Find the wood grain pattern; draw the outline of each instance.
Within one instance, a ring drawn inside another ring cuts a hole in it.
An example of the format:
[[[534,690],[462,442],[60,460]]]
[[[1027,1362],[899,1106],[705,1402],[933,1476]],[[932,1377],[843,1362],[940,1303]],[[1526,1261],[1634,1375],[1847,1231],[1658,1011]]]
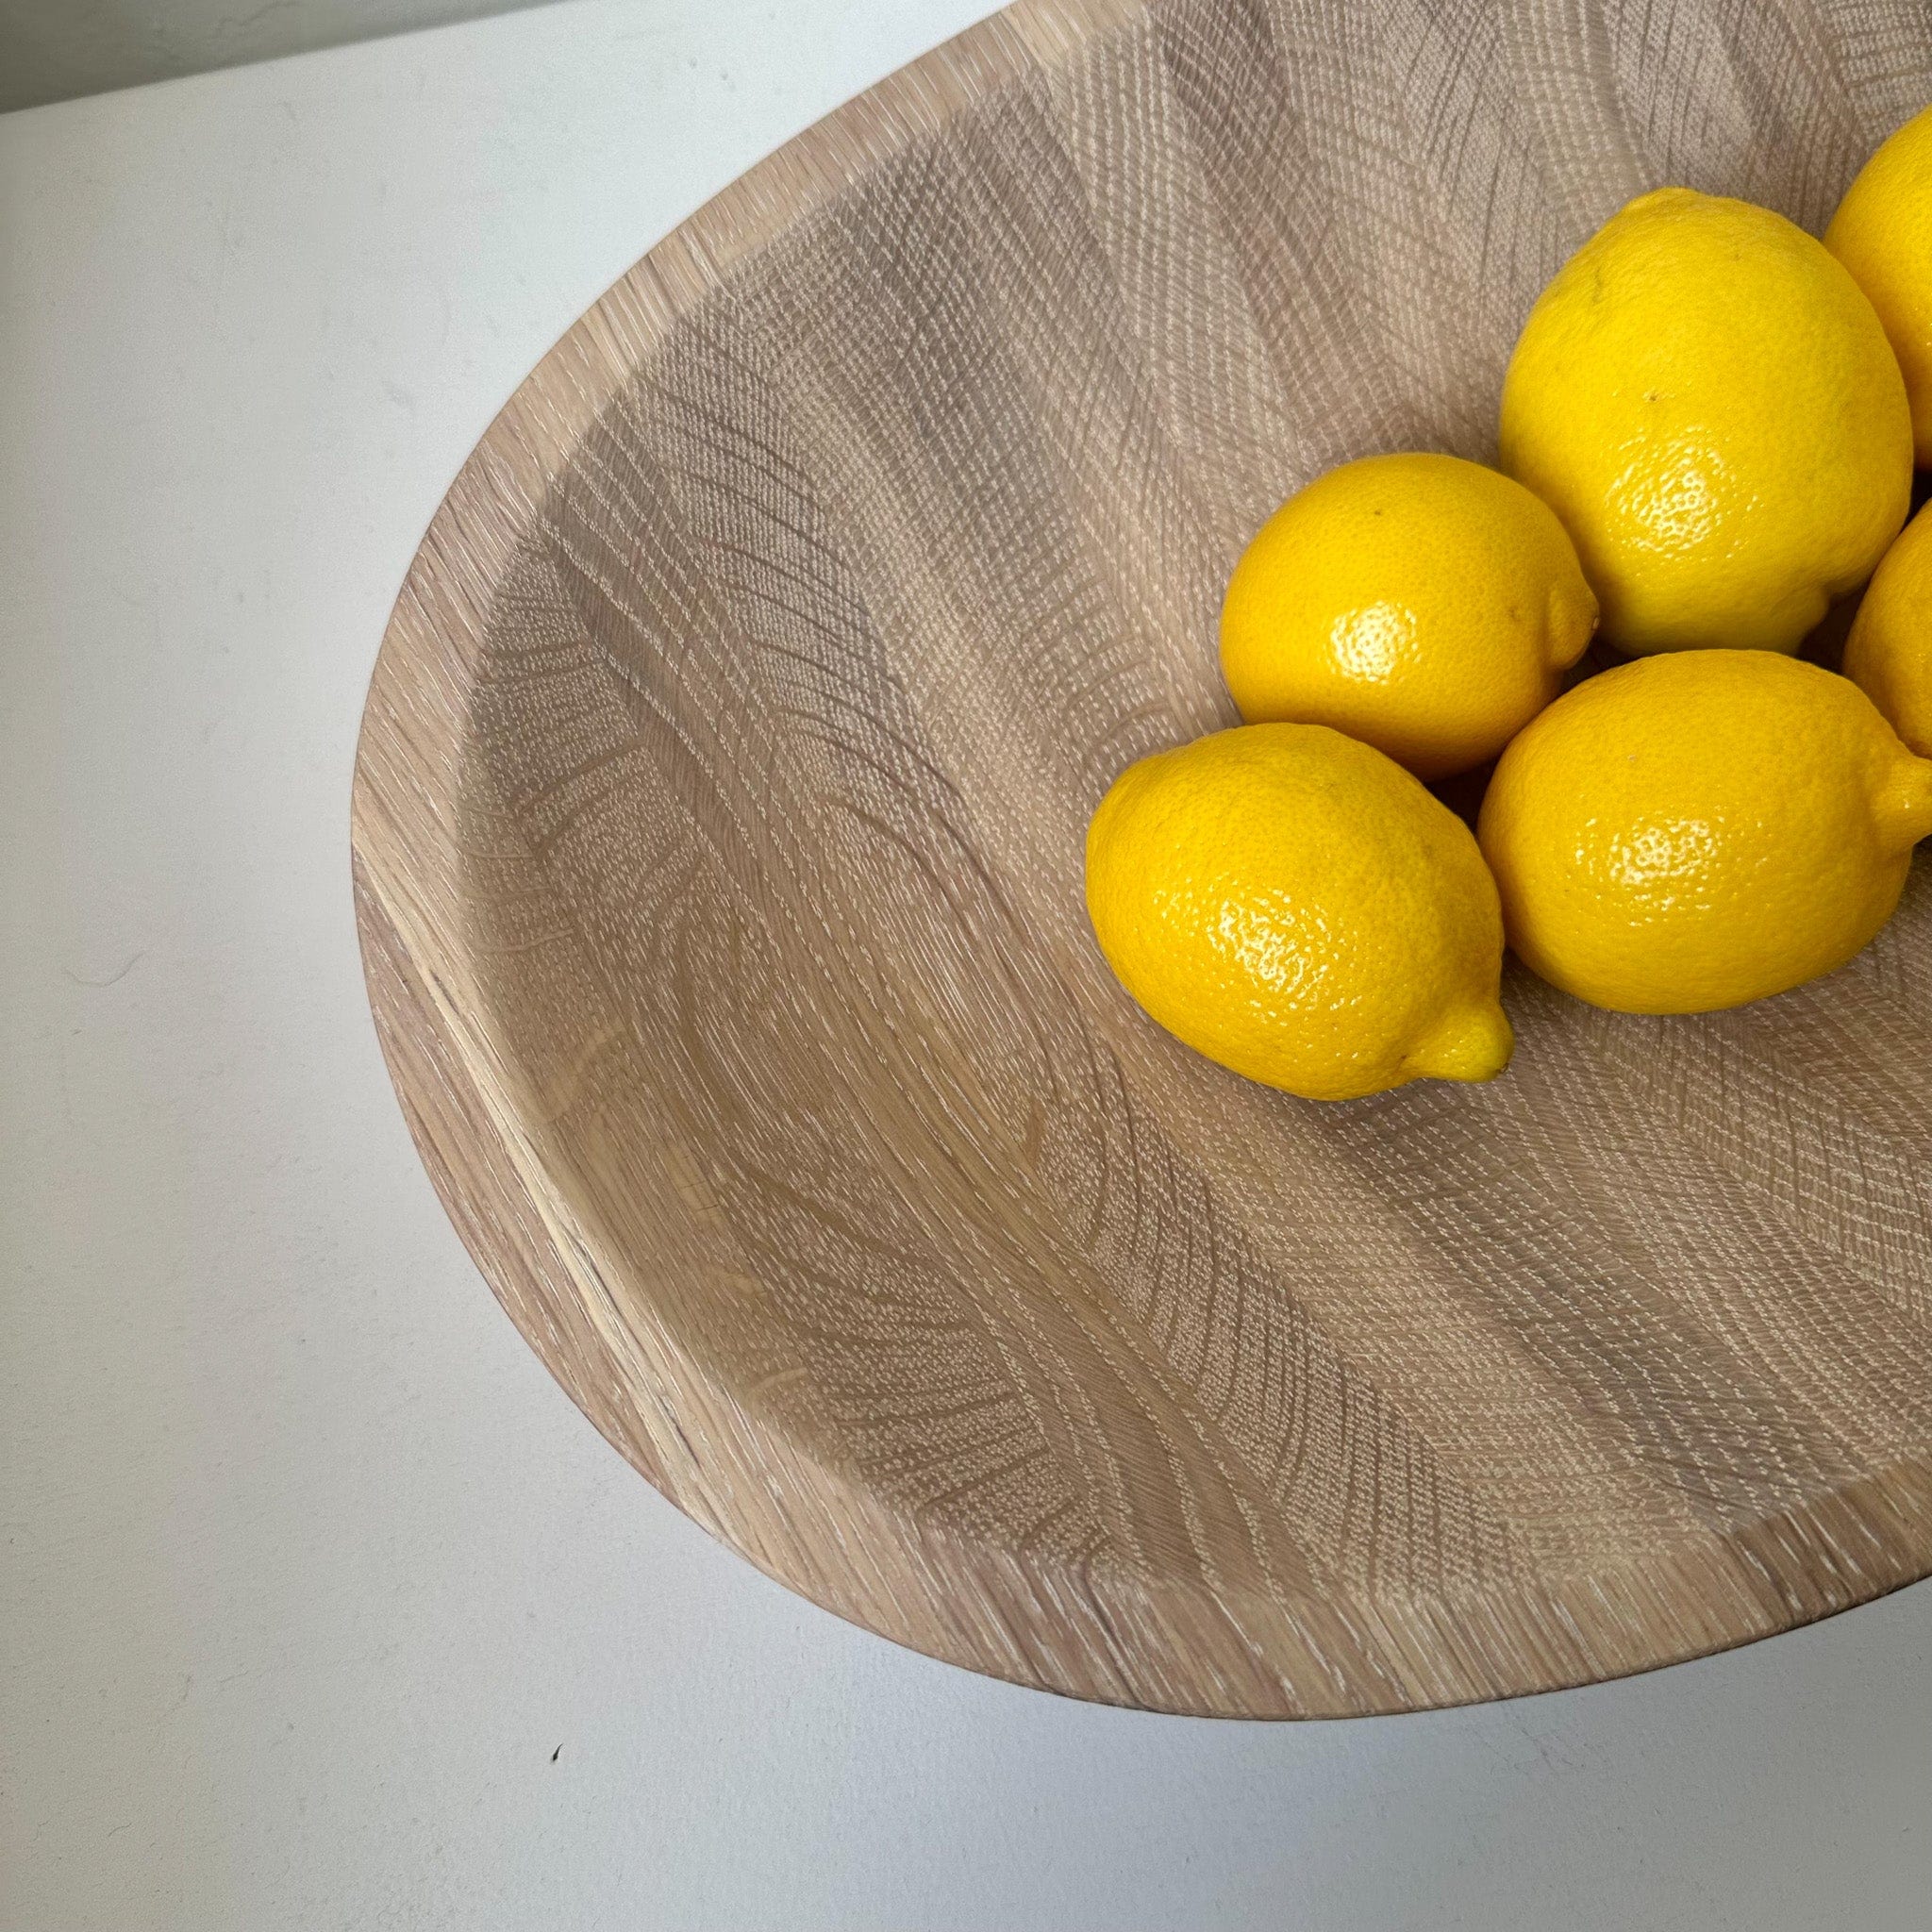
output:
[[[429,530],[385,641],[366,715],[354,803],[358,908],[378,1027],[425,1160],[498,1296],[579,1406],[667,1495],[772,1574],[899,1641],[1028,1685],[1165,1709],[1263,1716],[1382,1711],[1519,1692],[1644,1668],[1795,1625],[1932,1570],[1932,883],[1922,867],[1889,934],[1833,980],[1735,1014],[1645,1022],[1591,1012],[1518,973],[1505,988],[1522,1043],[1506,1079],[1321,1108],[1241,1083],[1152,1027],[1107,974],[1081,910],[1080,840],[1103,788],[1130,758],[1232,719],[1211,651],[1218,591],[1244,539],[1282,495],[1344,456],[1415,445],[1489,456],[1503,361],[1527,304],[1568,251],[1631,192],[1668,180],[1754,196],[1817,228],[1870,147],[1932,95],[1932,39],[1920,0],[1024,0],[794,141],[649,254],[545,359],[484,439]]]

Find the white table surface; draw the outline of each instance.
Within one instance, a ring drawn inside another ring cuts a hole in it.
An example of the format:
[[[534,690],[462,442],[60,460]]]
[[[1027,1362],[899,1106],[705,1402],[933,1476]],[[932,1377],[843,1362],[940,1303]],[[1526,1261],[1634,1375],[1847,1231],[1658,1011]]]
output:
[[[686,1523],[595,1437],[498,1312],[418,1169],[367,1021],[352,926],[345,816],[358,711],[386,614],[426,518],[490,416],[557,334],[658,234],[790,132],[984,9],[975,0],[579,0],[529,14],[0,119],[0,1871],[7,1932],[309,1927],[883,1928],[1286,1928],[1923,1932],[1932,1922],[1932,1590],[1925,1586],[1771,1644],[1623,1684],[1462,1712],[1293,1727],[1172,1720],[1058,1702],[908,1655],[791,1597]]]

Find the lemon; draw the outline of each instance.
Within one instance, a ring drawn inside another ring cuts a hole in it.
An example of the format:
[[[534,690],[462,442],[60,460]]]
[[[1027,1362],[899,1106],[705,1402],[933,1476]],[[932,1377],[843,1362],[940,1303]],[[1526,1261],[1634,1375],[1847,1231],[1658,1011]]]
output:
[[[1672,187],[1633,200],[1575,254],[1534,304],[1507,372],[1500,416],[1502,466],[1551,504],[1575,541],[1609,641],[1633,654],[1720,645],[1793,651],[1834,596],[1864,581],[1905,519],[1910,488],[1912,425],[1903,380],[1872,305],[1824,245],[1769,209]]]
[[[1441,454],[1407,454],[1365,458],[1328,472],[1291,497],[1257,534],[1233,573],[1221,617],[1221,668],[1241,713],[1250,722],[1287,720],[1328,724],[1376,747],[1424,779],[1446,776],[1488,760],[1557,692],[1562,672],[1582,656],[1594,627],[1597,608],[1570,541],[1551,510],[1519,484],[1483,465]]]
[[[1879,931],[1896,906],[1916,840],[1932,831],[1932,763],[1911,756],[1852,682],[1803,661],[1757,651],[1716,650],[1637,660],[1581,684],[1541,713],[1505,751],[1483,804],[1478,836],[1500,890],[1510,944],[1528,966],[1559,988],[1600,1007],[1641,1013],[1692,1012],[1731,1007],[1784,991],[1845,963]]]
[[[1912,753],[1932,758],[1932,513],[1922,509],[1886,555],[1864,595],[1845,644],[1843,671],[1864,691]]]
[[[1468,828],[1414,778],[1374,749],[1318,724],[1267,724],[1230,729],[1139,761],[1116,779],[1092,818],[1087,840],[1087,904],[1103,953],[1124,986],[1155,1020],[1192,1048],[1249,1077],[1311,1099],[1342,1099],[1376,1092],[1420,1076],[1482,1081],[1499,1073],[1508,1060],[1512,1035],[1498,1001],[1503,936],[1495,889]]]
[[[1900,363],[1910,401],[1917,458],[1921,466],[1932,466],[1932,108],[1903,125],[1880,146],[1852,184],[1825,233],[1825,246],[1844,264],[1873,305]]]

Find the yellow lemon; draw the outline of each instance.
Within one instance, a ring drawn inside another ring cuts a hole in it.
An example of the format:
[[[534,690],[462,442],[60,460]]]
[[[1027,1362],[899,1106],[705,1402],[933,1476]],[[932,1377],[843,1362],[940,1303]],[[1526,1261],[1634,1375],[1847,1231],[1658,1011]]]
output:
[[[1917,458],[1921,466],[1932,466],[1932,108],[1907,123],[1880,146],[1852,184],[1825,233],[1825,246],[1844,264],[1873,305],[1900,363],[1910,401]]]
[[[1526,964],[1559,988],[1598,1006],[1631,1012],[1688,1012],[1727,1008],[1782,991],[1845,963],[1879,931],[1897,904],[1916,841],[1932,831],[1932,762],[1913,758],[1855,684],[1811,664],[1762,652],[1717,650],[1634,661],[1580,685],[1541,713],[1504,753],[1483,804],[1478,836],[1501,892],[1509,942]]]
[[[1220,622],[1223,675],[1245,719],[1324,724],[1372,744],[1424,778],[1444,777],[1486,761],[1557,693],[1562,673],[1583,654],[1595,625],[1596,606],[1567,534],[1549,508],[1518,483],[1482,465],[1441,454],[1368,457],[1328,472],[1289,499],[1254,539],[1231,576]]]
[[[1886,555],[1864,595],[1845,644],[1843,670],[1868,695],[1908,749],[1923,758],[1932,758],[1932,513],[1922,509]]]
[[[1601,604],[1605,637],[1632,654],[1724,645],[1792,652],[1837,595],[1863,582],[1906,518],[1910,490],[1911,425],[1903,379],[1872,305],[1824,246],[1775,213],[1744,203],[1670,187],[1632,201],[1574,256],[1534,304],[1507,372],[1500,416],[1502,466],[1549,503],[1570,531]]]
[[[1191,1047],[1249,1077],[1308,1098],[1333,1100],[1376,1092],[1420,1076],[1487,1080],[1507,1064],[1512,1035],[1498,1001],[1503,936],[1495,889],[1468,828],[1410,775],[1374,749],[1320,725],[1269,724],[1230,729],[1139,761],[1117,779],[1095,812],[1087,839],[1087,904],[1102,951],[1125,988],[1154,1019]]]

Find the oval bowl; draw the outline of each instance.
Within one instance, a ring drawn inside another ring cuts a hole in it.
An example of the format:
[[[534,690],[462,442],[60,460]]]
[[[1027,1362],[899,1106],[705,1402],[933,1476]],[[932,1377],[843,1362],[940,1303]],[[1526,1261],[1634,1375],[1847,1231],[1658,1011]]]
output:
[[[1505,1079],[1322,1108],[1242,1083],[1153,1027],[1107,974],[1081,907],[1082,831],[1105,786],[1134,757],[1233,721],[1213,658],[1218,593],[1243,541],[1281,496],[1340,458],[1405,446],[1491,456],[1499,378],[1520,318],[1564,255],[1631,193],[1668,180],[1765,201],[1816,230],[1875,142],[1932,95],[1932,46],[1915,4],[1417,0],[1026,0],[861,96],[768,159],[647,255],[550,353],[483,439],[431,525],[382,644],[355,774],[354,849],[361,939],[380,1036],[422,1155],[466,1242],[520,1329],[594,1424],[677,1505],[771,1574],[842,1615],[934,1656],[1055,1691],[1168,1710],[1260,1717],[1394,1711],[1596,1680],[1764,1636],[1869,1598],[1932,1570],[1932,896],[1922,866],[1884,938],[1835,978],[1740,1012],[1650,1022],[1593,1012],[1512,971],[1518,1057]]]

